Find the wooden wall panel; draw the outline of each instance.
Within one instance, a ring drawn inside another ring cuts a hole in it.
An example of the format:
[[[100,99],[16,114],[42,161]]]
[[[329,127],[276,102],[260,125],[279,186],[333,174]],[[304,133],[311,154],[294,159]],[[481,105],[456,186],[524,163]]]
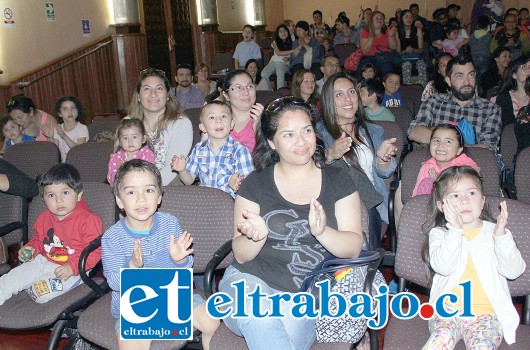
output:
[[[123,110],[127,108],[129,104],[137,82],[139,74],[142,70],[148,68],[148,59],[146,38],[146,34],[124,34],[113,36],[114,40],[114,47],[116,80],[118,83],[118,107]]]
[[[106,37],[71,54],[57,60],[44,67],[29,73],[10,82],[10,86],[5,87],[0,95],[0,112],[5,114],[5,106],[11,96],[22,92],[33,100],[38,108],[54,115],[53,106],[56,99],[65,95],[77,96],[85,107],[86,122],[90,123],[91,118],[95,113],[112,112],[118,110],[117,95],[117,86],[114,73],[112,43],[112,37]],[[30,82],[51,72],[60,67],[64,67],[20,90],[16,85],[19,82]],[[71,62],[96,48],[100,48],[74,62]]]

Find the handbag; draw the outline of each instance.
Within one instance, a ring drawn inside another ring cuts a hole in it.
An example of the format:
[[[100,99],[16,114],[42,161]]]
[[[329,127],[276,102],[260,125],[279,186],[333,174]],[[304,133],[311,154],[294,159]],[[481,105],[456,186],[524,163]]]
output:
[[[361,49],[357,49],[357,50],[350,54],[346,59],[344,65],[345,69],[351,71],[356,71],[363,56]]]
[[[316,284],[326,280],[330,282],[330,293],[341,293],[348,301],[351,295],[363,292],[369,264],[376,262],[379,264],[380,260],[383,255],[380,251],[362,251],[359,257],[355,259],[341,259],[331,256],[323,260],[312,272],[308,273],[302,283],[301,291],[310,293],[315,297],[317,309],[320,307],[319,293],[319,289]],[[318,317],[316,323],[316,336],[318,341],[323,343],[338,342],[356,343],[363,337],[367,329],[367,319],[363,318],[352,318],[347,312],[339,317]],[[380,285],[386,284],[383,275],[377,269],[375,275],[371,288],[371,295],[376,294]],[[330,298],[330,304],[328,307],[331,314],[336,314],[338,309],[336,298]],[[372,308],[375,308],[375,301],[372,301]]]

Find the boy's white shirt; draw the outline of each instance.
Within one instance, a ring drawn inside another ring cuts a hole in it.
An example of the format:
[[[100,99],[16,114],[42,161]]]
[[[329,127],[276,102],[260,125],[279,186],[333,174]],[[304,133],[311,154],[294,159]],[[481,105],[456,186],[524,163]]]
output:
[[[503,330],[506,343],[511,344],[515,342],[515,333],[519,323],[519,316],[512,302],[507,283],[507,279],[514,279],[518,277],[524,272],[526,265],[517,247],[510,231],[506,228],[506,234],[502,236],[493,236],[495,224],[484,220],[482,228],[473,240],[469,241],[463,236],[464,230],[455,228],[448,223],[446,230],[439,227],[431,229],[429,236],[429,247],[430,263],[435,273],[431,289],[429,302],[434,303],[442,294],[451,293],[453,288],[457,286],[467,264],[468,254],[471,255],[476,270],[488,298],[494,309]]]

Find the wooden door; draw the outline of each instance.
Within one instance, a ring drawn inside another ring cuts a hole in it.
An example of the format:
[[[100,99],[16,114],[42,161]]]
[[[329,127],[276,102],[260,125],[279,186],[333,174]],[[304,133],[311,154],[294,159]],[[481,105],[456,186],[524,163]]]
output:
[[[147,39],[148,62],[150,67],[164,70],[172,83],[175,84],[174,77],[176,73],[176,64],[183,63],[188,63],[194,66],[193,46],[193,42],[191,26],[191,8],[190,0],[144,0],[143,6]]]

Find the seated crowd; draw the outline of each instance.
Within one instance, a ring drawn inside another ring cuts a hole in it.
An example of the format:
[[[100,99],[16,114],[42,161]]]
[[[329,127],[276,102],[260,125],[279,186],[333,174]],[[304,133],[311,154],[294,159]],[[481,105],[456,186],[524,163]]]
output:
[[[378,249],[389,225],[389,191],[384,181],[395,175],[402,154],[398,154],[397,135],[385,135],[384,123],[398,120],[393,112],[408,105],[401,88],[412,84],[414,69],[423,92],[416,102],[419,109],[405,132],[416,147],[427,146],[431,155],[418,172],[413,195],[433,195],[439,199],[432,211],[443,218],[454,247],[461,247],[463,239],[472,241],[482,227],[484,200],[479,166],[464,151],[471,146],[489,149],[496,157],[500,171],[514,161],[500,157],[501,130],[513,123],[519,152],[530,145],[530,45],[528,8],[504,10],[502,3],[477,9],[472,24],[462,24],[457,18],[458,4],[434,11],[432,22],[420,16],[417,3],[401,11],[387,24],[383,13],[364,8],[355,24],[341,11],[332,29],[322,21],[321,11],[313,11],[314,23],[286,21],[276,28],[271,59],[264,66],[259,45],[253,40],[254,28],[246,24],[234,53],[234,67],[218,83],[210,82],[208,65],[178,64],[175,89],[163,71],[152,68],[141,71],[128,111],[115,130],[114,151],[109,158],[107,180],[125,217],[103,235],[101,255],[105,274],[113,291],[112,316],[119,318],[119,267],[192,267],[191,233],[182,230],[176,217],[156,211],[165,186],[200,184],[225,191],[235,199],[233,252],[235,258],[218,285],[220,292],[235,293],[230,283],[242,279],[268,293],[299,292],[302,277],[326,257],[356,258],[363,244],[360,213],[363,204],[369,215],[369,248]],[[47,141],[57,144],[63,163],[70,149],[96,137],[88,134],[82,103],[73,95],[58,98],[52,115],[38,109],[29,97],[17,94],[6,105],[9,114],[0,118],[0,128],[5,138],[2,152],[17,143]],[[68,243],[71,237],[64,233],[69,216],[81,216],[95,228],[89,235],[75,231],[86,239],[75,250],[80,250],[102,231],[101,222],[82,199],[82,186],[77,169],[60,163],[38,179],[39,190],[48,208],[38,219],[56,230],[57,238]],[[258,320],[227,317],[224,321],[232,333],[244,337],[249,349],[309,349],[315,338],[315,320],[274,319]],[[20,290],[29,289],[43,274],[29,273],[38,267],[64,281],[64,291],[75,287],[79,278],[76,263],[62,264],[44,255],[42,244],[48,231],[37,231],[34,238],[20,250],[19,259],[24,263],[0,278],[0,305]],[[497,225],[484,221],[490,240],[513,246],[510,272],[484,275],[463,257],[457,268],[473,269],[469,277],[486,289],[494,287],[500,299],[506,299],[505,277],[517,278],[525,266],[506,225],[509,216],[503,204]],[[470,334],[487,343],[486,348],[497,348],[503,338],[513,344],[513,325],[504,313],[497,318],[499,302],[482,291],[479,317],[476,322],[495,330],[493,339]],[[456,328],[469,335],[472,326],[458,319],[452,326],[438,320],[430,323],[431,336],[424,349],[435,349],[437,343],[458,340]],[[203,345],[206,350],[219,323],[206,314],[203,301],[198,295],[193,304],[196,327],[203,332]],[[436,270],[445,263],[437,245],[430,244],[430,266],[434,273],[436,294],[452,282],[449,292],[460,280]],[[356,65],[343,67],[332,45],[355,44]],[[286,89],[290,83],[290,96],[277,98],[266,106],[256,102],[257,90]],[[150,343],[119,340],[121,349],[149,349]],[[148,246],[168,258],[158,262],[142,255],[142,248]],[[186,109],[201,108],[199,124],[194,126],[186,114]],[[469,213],[460,214],[455,192],[471,205]],[[149,246],[148,235],[164,236],[165,246]],[[442,240],[441,227],[433,227],[429,235],[434,243]],[[193,146],[193,132],[198,126],[202,141]],[[141,214],[133,207],[138,199],[147,203]],[[357,349],[367,349],[367,335],[358,342]],[[57,196],[67,204],[59,210],[53,202]],[[0,191],[6,192],[3,176],[0,172]],[[295,228],[300,231],[297,238],[288,237]],[[57,295],[34,299],[42,303]],[[512,318],[511,305],[503,304]]]

